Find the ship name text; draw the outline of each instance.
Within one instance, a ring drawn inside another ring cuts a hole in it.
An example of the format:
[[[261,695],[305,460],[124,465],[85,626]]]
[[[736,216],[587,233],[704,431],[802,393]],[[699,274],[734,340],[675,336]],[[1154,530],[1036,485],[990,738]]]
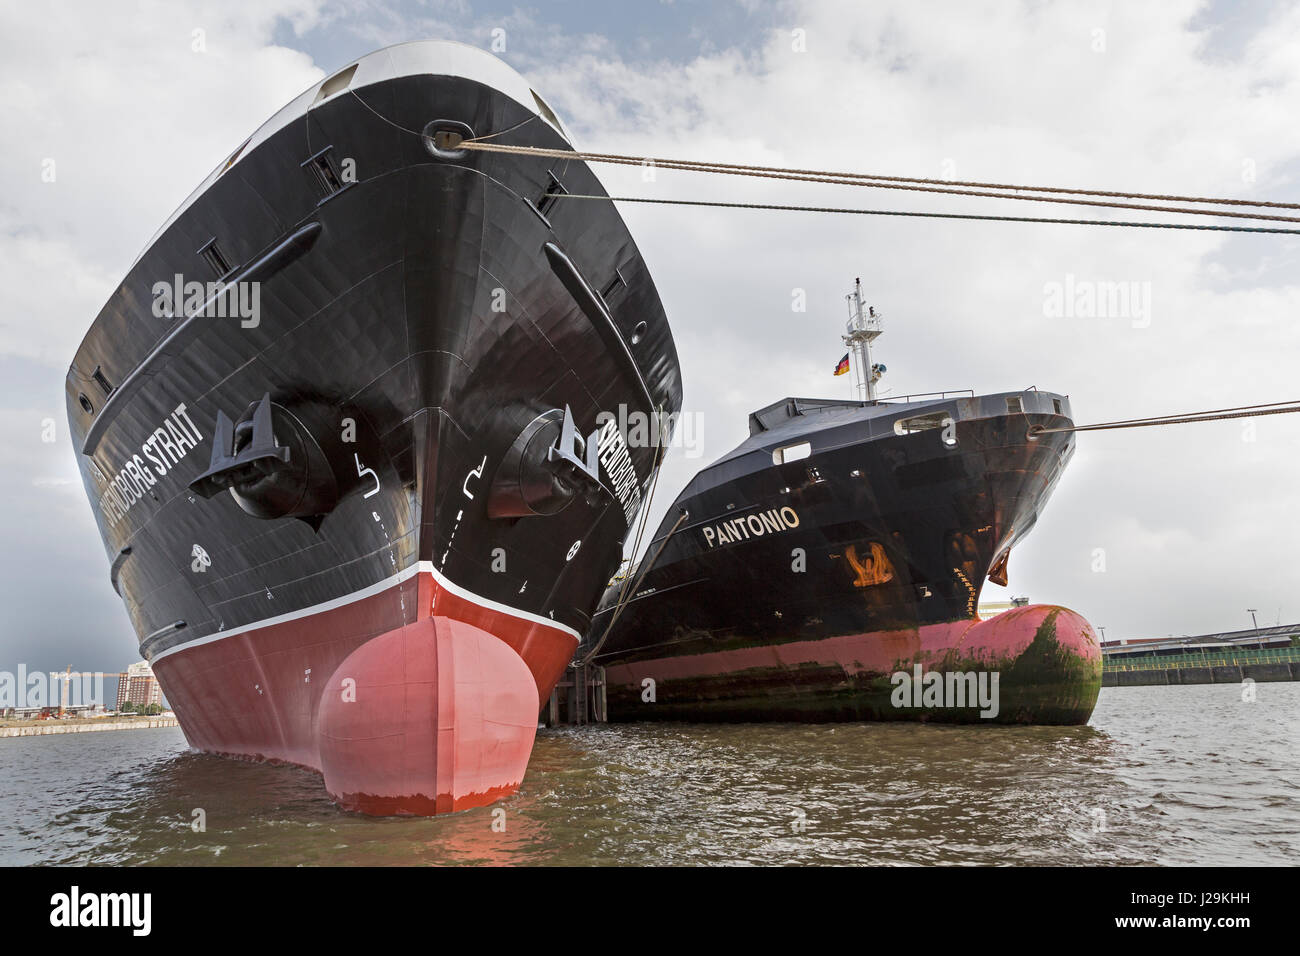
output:
[[[606,420],[598,433],[599,462],[605,470],[613,490],[617,496],[623,509],[626,521],[630,525],[641,504],[639,480],[626,443],[616,420]]]
[[[115,472],[99,499],[99,507],[110,527],[114,526],[140,501],[147,495],[159,479],[167,475],[204,437],[188,414],[186,405],[182,402],[159,424],[142,444],[139,452],[133,455]]]
[[[791,506],[784,506],[779,509],[771,509],[767,511],[738,517],[704,526],[702,530],[704,538],[710,549],[723,544],[731,544],[754,537],[761,537],[770,533],[778,533],[798,527],[800,522],[797,512]]]

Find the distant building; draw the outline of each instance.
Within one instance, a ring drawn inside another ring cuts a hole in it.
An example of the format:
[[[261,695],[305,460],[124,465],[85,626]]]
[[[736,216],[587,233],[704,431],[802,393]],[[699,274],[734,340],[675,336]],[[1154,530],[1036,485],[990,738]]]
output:
[[[116,706],[119,711],[128,702],[139,708],[151,704],[161,704],[162,692],[149,664],[145,660],[129,665],[126,672],[119,675],[118,693]]]
[[[1300,623],[1193,636],[1118,639],[1101,642],[1102,653],[1109,659],[1150,655],[1174,655],[1190,653],[1206,653],[1234,649],[1272,649],[1292,646],[1300,636]]]

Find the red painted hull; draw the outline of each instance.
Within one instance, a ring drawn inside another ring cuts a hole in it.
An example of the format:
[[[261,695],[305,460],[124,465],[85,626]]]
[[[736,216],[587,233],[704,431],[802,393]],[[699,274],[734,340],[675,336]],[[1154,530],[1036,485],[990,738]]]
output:
[[[1033,604],[984,620],[966,619],[894,631],[855,634],[647,659],[606,666],[611,719],[763,720],[978,719],[971,708],[962,711],[924,710],[895,704],[890,676],[920,666],[923,672],[998,672],[1001,698],[997,718],[1000,722],[1085,724],[1095,705],[1101,682],[1101,652],[1094,630],[1083,617],[1065,608]],[[647,679],[653,681],[654,695],[647,694]]]
[[[578,639],[569,629],[483,601],[443,583],[423,564],[417,574],[360,596],[268,622],[248,630],[182,646],[155,659],[154,669],[192,747],[209,753],[288,762],[322,772],[329,794],[345,808],[378,814],[433,814],[484,805],[518,788],[532,748],[538,710],[570,660]]]

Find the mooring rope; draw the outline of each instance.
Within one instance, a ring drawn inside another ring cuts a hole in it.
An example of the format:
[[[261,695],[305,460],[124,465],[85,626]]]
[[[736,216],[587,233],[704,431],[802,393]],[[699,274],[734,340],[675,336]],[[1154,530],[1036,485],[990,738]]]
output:
[[[659,434],[658,448],[653,468],[653,474],[648,490],[646,501],[642,504],[632,550],[633,556],[639,552],[644,533],[647,526],[656,489],[667,447],[667,426],[661,403],[658,410]],[[620,613],[628,592],[630,577],[625,577],[624,584],[615,603],[615,614]],[[574,669],[585,666],[593,655],[589,654],[584,660],[571,662],[569,667]]]
[[[462,149],[620,165],[641,166],[728,175],[945,194],[1184,214],[1300,223],[1300,217],[1175,206],[1112,202],[1094,199],[1068,198],[1064,195],[1097,195],[1115,198],[1147,198],[1168,201],[1294,209],[1300,209],[1300,204],[1276,203],[1208,197],[1190,197],[1049,187],[1031,187],[1002,184],[958,183],[939,180],[699,161],[511,145],[485,142],[481,139],[467,139],[457,145]],[[992,189],[1022,190],[1027,192],[997,192]],[[1056,195],[1028,195],[1028,190]],[[956,185],[979,187],[957,189]]]
[[[1028,430],[1028,439],[1035,440],[1044,434],[1106,430],[1237,419],[1300,412],[1300,400],[1281,402],[1164,416],[1159,416],[1085,425],[1050,427],[1032,424]]]
[[[732,168],[765,172],[827,177],[833,181],[850,180],[869,180],[993,189],[1101,196],[1153,200],[1171,202],[1185,202],[1293,209],[1300,210],[1300,203],[1290,203],[1209,197],[1201,197],[1076,188],[1019,185],[1014,184],[907,177],[891,175],[827,171],[742,164],[731,164],[702,161],[631,157],[627,155],[589,152],[576,153],[564,150],[553,150],[554,154],[572,158],[600,157],[591,161],[635,160],[637,164],[653,163],[657,166],[668,164],[705,168]],[[461,145],[470,149],[481,148],[476,144],[501,134],[495,133],[464,141]],[[537,152],[543,148],[525,147],[514,147],[508,151]]]
[[[1115,220],[1098,220],[946,213],[858,208],[694,200],[553,193],[555,199],[595,200],[680,206],[692,206],[896,217],[983,221],[1080,225],[1232,232],[1241,233],[1300,235],[1300,229],[1221,225],[1193,223],[1146,222]]]
[[[663,414],[663,404],[658,408],[659,436],[658,446],[652,468],[653,472],[646,499],[642,506],[633,543],[632,555],[640,553],[641,545],[648,523],[659,477],[662,471],[662,463],[666,453],[666,424]],[[621,603],[627,587],[626,582],[623,591],[620,592],[619,603]]]
[[[653,557],[648,560],[643,559],[638,568],[638,574],[630,590],[626,589],[620,594],[620,598],[614,609],[609,622],[601,636],[586,655],[579,661],[574,662],[570,666],[575,669],[587,666],[600,651],[618,619],[636,591],[644,577],[657,561],[670,540],[683,522],[689,518],[689,511],[682,509],[677,519],[660,544]],[[628,595],[626,599],[622,598],[624,594]]]

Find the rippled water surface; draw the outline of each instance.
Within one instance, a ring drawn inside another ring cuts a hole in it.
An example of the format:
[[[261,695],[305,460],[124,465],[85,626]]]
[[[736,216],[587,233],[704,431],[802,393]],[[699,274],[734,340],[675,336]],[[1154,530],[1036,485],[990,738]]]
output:
[[[0,863],[175,864],[848,864],[1082,864],[1300,864],[1300,683],[1261,684],[1252,703],[1234,685],[1104,689],[1090,726],[1077,728],[952,727],[896,724],[778,725],[633,725],[541,731],[520,793],[493,806],[435,819],[377,819],[341,812],[325,796],[319,776],[297,768],[226,760],[189,752],[179,728],[0,739]],[[194,832],[195,810],[205,818],[206,831]]]

